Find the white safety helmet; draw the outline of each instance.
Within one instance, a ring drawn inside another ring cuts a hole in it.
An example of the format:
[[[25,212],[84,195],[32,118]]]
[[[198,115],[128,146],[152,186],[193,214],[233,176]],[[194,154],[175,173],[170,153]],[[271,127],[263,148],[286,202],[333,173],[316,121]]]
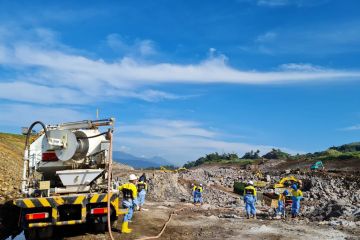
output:
[[[203,186],[202,182],[201,184],[200,182],[200,186]]]
[[[137,180],[137,178],[135,174],[130,174],[129,179],[130,181]]]
[[[250,180],[248,183],[250,185],[254,185],[254,182]]]

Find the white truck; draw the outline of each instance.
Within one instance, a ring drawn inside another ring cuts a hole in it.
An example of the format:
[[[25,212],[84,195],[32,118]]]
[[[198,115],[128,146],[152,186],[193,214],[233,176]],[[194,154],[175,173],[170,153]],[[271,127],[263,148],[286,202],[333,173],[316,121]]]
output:
[[[120,214],[124,214],[123,210],[119,208],[119,193],[117,189],[113,189],[111,181],[111,165],[112,133],[114,126],[114,118],[99,120],[89,120],[51,125],[46,125],[39,121],[32,123],[27,132],[25,147],[23,175],[21,189],[23,197],[12,202],[21,209],[19,224],[25,231],[26,239],[32,239],[51,238],[55,226],[88,223],[92,223],[97,230],[105,231],[109,218],[111,222],[116,221]],[[30,144],[32,138],[33,128],[37,125],[41,125],[42,129],[35,137],[34,141]]]

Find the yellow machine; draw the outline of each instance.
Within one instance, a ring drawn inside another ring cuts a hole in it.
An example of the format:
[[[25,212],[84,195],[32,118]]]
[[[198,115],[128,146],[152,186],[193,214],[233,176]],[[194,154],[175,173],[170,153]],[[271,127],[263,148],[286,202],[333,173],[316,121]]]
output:
[[[278,183],[274,184],[273,189],[274,187],[274,192],[272,193],[264,193],[263,195],[263,199],[266,205],[267,205],[273,208],[277,208],[278,204],[279,195],[285,191],[285,190],[289,190],[289,195],[285,197],[287,198],[285,199],[286,205],[287,205],[291,204],[292,200],[291,199],[291,187],[293,184],[297,184],[300,188],[302,184],[301,180],[298,179],[293,176],[288,176],[290,177],[285,177],[281,179]]]
[[[274,187],[275,189],[280,188],[289,188],[292,184],[296,184],[301,185],[301,180],[298,179],[293,176],[288,176],[290,177],[285,177],[280,180],[279,182],[274,185]]]
[[[177,173],[180,172],[188,170],[185,168],[184,167],[173,170],[168,169],[162,166],[160,168],[161,171],[166,172],[173,172]]]

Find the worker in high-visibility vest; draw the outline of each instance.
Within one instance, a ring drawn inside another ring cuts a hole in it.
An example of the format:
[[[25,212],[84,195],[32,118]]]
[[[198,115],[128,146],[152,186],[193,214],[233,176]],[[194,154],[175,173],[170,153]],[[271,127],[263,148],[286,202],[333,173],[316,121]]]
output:
[[[300,202],[303,197],[303,193],[302,192],[295,183],[291,186],[292,190],[291,192],[292,196],[292,209],[291,207],[292,218],[296,218],[298,216],[300,209]]]
[[[201,205],[203,202],[202,194],[203,190],[203,185],[201,184],[197,185],[194,185],[193,190],[194,204],[200,203]]]
[[[249,181],[248,184],[249,185],[245,187],[244,192],[244,200],[246,213],[248,220],[252,214],[254,219],[256,219],[256,209],[255,205],[257,200],[257,195],[256,190],[253,185],[254,185],[253,181]]]
[[[136,186],[137,178],[134,174],[130,174],[129,178],[129,182],[124,184],[119,187],[119,192],[120,190],[123,194],[122,206],[127,209],[128,213],[124,215],[124,217],[122,225],[122,233],[131,233],[132,231],[133,230],[128,228],[129,221],[130,221],[133,215],[134,208],[138,207],[137,206],[137,195],[138,195]]]
[[[279,195],[278,204],[278,208],[276,210],[277,214],[282,217],[285,217],[285,203],[286,197],[289,193],[289,191],[288,190],[284,190],[284,192],[280,194]]]
[[[141,181],[137,183],[138,198],[137,199],[138,205],[139,207],[139,211],[141,211],[142,207],[143,206],[145,202],[145,198],[148,188],[147,183],[145,181]]]

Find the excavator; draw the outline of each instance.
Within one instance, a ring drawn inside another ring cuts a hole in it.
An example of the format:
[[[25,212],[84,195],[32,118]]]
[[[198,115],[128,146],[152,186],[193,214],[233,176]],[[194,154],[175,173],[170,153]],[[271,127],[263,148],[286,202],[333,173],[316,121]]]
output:
[[[277,208],[279,195],[285,191],[286,190],[288,190],[290,194],[286,196],[285,203],[286,205],[290,205],[292,203],[291,192],[291,187],[294,183],[295,184],[300,188],[302,187],[302,180],[298,179],[293,176],[289,176],[283,178],[277,183],[273,185],[273,192],[265,192],[264,191],[263,196],[264,203],[273,208]]]
[[[325,169],[324,165],[322,161],[318,161],[316,162],[310,166],[310,170],[312,171],[323,170]]]

